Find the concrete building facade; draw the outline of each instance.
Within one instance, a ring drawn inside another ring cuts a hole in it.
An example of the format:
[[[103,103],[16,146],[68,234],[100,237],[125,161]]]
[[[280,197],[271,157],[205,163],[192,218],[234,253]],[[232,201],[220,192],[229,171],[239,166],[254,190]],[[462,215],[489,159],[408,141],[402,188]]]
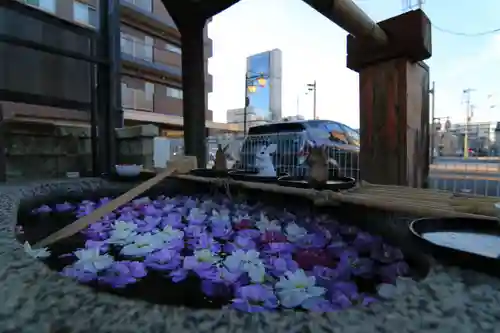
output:
[[[119,0],[121,20],[121,52],[122,56],[121,83],[122,107],[124,111],[125,125],[143,123],[156,123],[165,131],[181,134],[183,109],[182,75],[180,34],[161,0]],[[97,0],[18,0],[23,3],[90,29],[96,29],[98,24]],[[1,102],[7,111],[33,118],[47,119],[80,125],[86,125],[90,119],[88,113],[70,110],[41,106]],[[205,54],[206,100],[212,89],[213,78],[208,72],[208,60],[212,55],[212,41],[209,37],[205,26]],[[231,129],[226,124],[214,123],[212,111],[206,109],[207,127],[223,130]]]

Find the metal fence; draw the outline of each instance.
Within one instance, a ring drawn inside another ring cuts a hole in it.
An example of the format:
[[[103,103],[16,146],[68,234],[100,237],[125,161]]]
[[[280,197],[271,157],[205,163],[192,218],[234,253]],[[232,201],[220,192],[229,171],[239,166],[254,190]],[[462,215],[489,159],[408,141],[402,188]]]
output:
[[[276,152],[272,153],[273,165],[277,174],[286,173],[295,176],[303,176],[308,174],[308,167],[305,162],[308,152],[306,145],[306,140],[297,133],[278,133],[280,134],[248,135],[246,141],[242,135],[223,136],[207,138],[208,168],[213,166],[218,143],[226,147],[226,155],[229,168],[252,170],[258,169],[259,158],[256,156],[262,154],[267,155],[266,149],[275,143]],[[458,156],[440,156],[434,158],[431,165],[428,184],[430,188],[449,191],[456,193],[466,193],[479,196],[500,196],[500,157],[482,157],[474,156],[466,158]],[[349,150],[347,146],[345,150],[341,149],[330,153],[328,164],[331,175],[347,176],[359,179],[360,175],[359,164],[359,154]],[[178,153],[183,151],[183,139],[172,139],[171,153]]]
[[[430,165],[429,186],[433,188],[455,192],[463,192],[480,196],[500,196],[500,157],[470,157],[466,158],[460,157],[438,157],[433,159],[433,163]]]

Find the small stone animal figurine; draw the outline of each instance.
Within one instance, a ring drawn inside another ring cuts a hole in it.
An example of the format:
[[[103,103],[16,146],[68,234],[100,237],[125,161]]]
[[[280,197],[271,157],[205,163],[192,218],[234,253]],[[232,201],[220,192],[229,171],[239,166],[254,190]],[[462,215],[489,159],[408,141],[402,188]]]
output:
[[[310,152],[307,158],[306,163],[308,164],[309,168],[308,182],[311,187],[315,188],[324,186],[328,180],[329,176],[328,167],[328,155],[326,151],[326,147],[322,144],[321,146],[311,147]]]
[[[262,146],[260,150],[256,153],[256,166],[259,172],[258,172],[257,176],[268,177],[276,177],[276,171],[270,155],[276,152],[277,146],[276,144],[271,144],[267,146],[266,145]]]
[[[215,155],[215,162],[213,168],[215,170],[225,171],[227,170],[227,166],[226,151],[228,149],[228,145],[226,145],[223,149],[221,144],[218,144],[218,148]]]

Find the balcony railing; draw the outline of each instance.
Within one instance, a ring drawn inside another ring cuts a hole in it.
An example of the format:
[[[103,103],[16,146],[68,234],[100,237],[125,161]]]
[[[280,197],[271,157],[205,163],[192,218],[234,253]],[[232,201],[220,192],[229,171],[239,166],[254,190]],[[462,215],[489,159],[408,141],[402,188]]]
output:
[[[144,10],[149,12],[153,12],[153,0],[123,0],[125,1]]]
[[[148,98],[145,92],[140,90],[132,89],[127,87],[122,84],[122,105],[123,109],[127,110],[146,111],[150,112],[154,111],[154,103],[153,98]]]
[[[153,62],[153,45],[149,45],[144,42],[139,42],[134,40],[128,36],[121,36],[121,52],[129,55],[135,58],[150,62]]]
[[[154,47],[152,44],[145,41],[136,39],[132,36],[128,35],[121,35],[121,52],[135,59],[133,61],[151,63],[157,70],[180,76],[182,73],[180,65],[180,61],[176,63],[175,61],[166,61],[168,58],[172,59],[171,55],[175,54],[176,57],[180,57],[177,53]]]

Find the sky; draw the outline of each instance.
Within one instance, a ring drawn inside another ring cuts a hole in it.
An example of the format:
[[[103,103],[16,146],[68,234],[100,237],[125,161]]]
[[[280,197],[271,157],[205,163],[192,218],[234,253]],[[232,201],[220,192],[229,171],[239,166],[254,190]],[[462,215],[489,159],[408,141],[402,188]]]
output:
[[[214,111],[214,121],[226,122],[226,110],[234,108],[242,108],[244,104],[244,95],[246,56],[277,48],[283,51],[282,96],[282,116],[301,114],[307,119],[311,119],[313,114],[312,94],[306,94],[306,84],[317,81],[317,113],[320,118],[339,121],[359,129],[358,74],[346,68],[346,32],[300,0],[243,0],[216,16],[209,25],[209,35],[213,40],[213,56],[209,61],[209,71],[214,77],[213,91],[209,96],[209,108]],[[433,57],[425,62],[430,66],[430,75],[436,86],[435,103],[435,117],[450,117],[452,122],[463,122],[466,114],[463,93],[464,89],[472,88],[471,101],[475,108],[472,121],[499,121],[500,99],[500,32],[478,36],[463,36],[442,32],[438,28],[460,33],[473,34],[500,28],[497,15],[500,11],[500,0],[426,0],[423,9],[432,21]],[[357,0],[357,4],[376,22],[403,13],[403,0]]]

